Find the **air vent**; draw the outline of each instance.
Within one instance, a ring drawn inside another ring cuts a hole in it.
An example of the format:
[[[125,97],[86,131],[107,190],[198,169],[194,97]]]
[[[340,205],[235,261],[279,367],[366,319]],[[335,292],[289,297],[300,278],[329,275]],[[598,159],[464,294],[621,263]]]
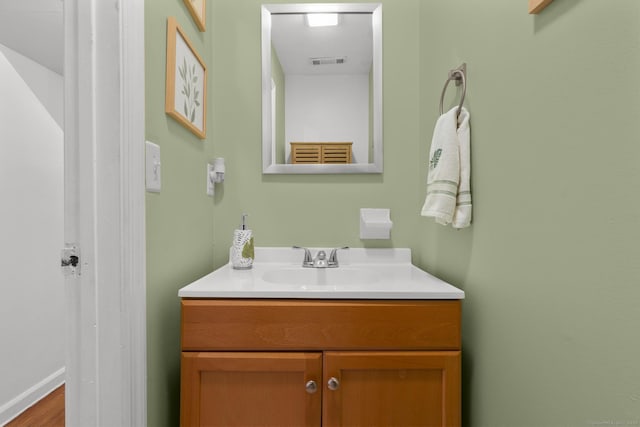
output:
[[[310,61],[312,65],[325,65],[340,64],[344,64],[346,61],[346,57],[317,57],[315,58],[310,58]]]

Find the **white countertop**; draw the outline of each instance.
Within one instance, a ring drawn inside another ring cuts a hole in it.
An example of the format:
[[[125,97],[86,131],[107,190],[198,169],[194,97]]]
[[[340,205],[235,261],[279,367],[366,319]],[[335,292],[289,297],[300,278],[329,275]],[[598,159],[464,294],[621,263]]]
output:
[[[180,289],[178,295],[183,298],[268,298],[293,299],[463,299],[465,292],[412,265],[410,249],[373,249],[355,248],[339,251],[338,258],[340,263],[340,267],[322,269],[301,267],[304,251],[287,248],[256,248],[253,268],[248,270],[235,270],[228,264]],[[314,257],[318,249],[314,248],[311,253]],[[324,248],[328,256],[331,249]]]

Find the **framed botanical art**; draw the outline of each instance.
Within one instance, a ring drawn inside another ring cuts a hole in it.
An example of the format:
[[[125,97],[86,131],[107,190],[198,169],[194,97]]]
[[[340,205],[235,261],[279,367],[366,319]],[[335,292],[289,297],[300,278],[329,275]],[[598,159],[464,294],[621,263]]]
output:
[[[206,0],[183,0],[187,7],[197,26],[202,33],[206,30],[206,13],[205,15],[206,7]]]
[[[202,139],[206,138],[206,96],[207,74],[206,65],[194,48],[191,43],[173,17],[169,17],[167,21],[167,45],[166,78],[165,112]]]

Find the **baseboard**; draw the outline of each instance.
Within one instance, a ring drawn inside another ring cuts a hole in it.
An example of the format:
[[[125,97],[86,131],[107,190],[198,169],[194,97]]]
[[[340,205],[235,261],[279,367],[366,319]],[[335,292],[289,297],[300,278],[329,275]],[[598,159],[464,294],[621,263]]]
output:
[[[3,426],[42,399],[65,382],[65,368],[63,367],[38,383],[31,387],[0,407],[0,426]]]

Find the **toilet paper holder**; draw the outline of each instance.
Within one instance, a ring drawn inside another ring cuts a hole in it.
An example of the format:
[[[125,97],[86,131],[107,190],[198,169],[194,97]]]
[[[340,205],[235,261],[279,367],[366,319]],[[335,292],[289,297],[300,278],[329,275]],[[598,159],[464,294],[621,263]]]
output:
[[[390,233],[393,223],[390,219],[390,209],[383,209],[361,208],[360,211],[360,239],[390,239]]]

